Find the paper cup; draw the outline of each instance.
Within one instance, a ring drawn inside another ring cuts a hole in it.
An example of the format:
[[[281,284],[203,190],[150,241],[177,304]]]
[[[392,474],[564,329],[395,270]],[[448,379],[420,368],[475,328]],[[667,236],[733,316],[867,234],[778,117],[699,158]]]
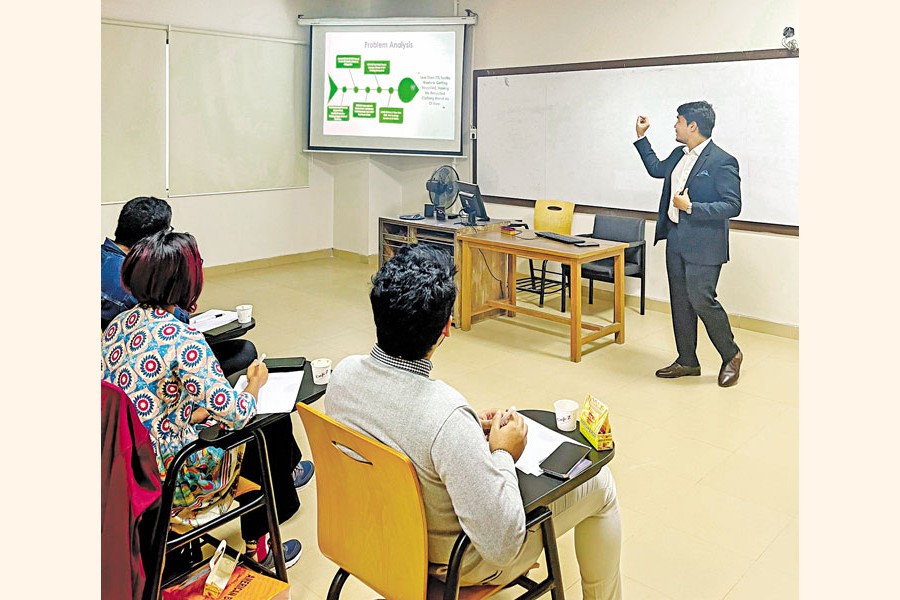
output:
[[[328,383],[332,368],[332,361],[327,358],[321,358],[310,361],[311,363],[314,384],[323,385]]]
[[[572,400],[566,399],[562,399],[555,402],[554,406],[557,428],[562,431],[575,431],[577,424],[577,413],[580,407],[578,403]]]
[[[250,323],[252,315],[252,308],[253,308],[251,304],[244,304],[236,306],[236,310],[238,317],[238,322],[242,324]]]

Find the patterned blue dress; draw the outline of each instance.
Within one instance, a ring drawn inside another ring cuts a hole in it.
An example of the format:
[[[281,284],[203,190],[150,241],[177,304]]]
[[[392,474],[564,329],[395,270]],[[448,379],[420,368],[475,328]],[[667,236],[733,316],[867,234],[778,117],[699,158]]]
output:
[[[202,333],[162,309],[138,305],[113,319],[102,335],[102,379],[123,389],[132,401],[143,424],[149,431],[161,477],[165,480],[169,466],[181,448],[198,438],[198,429],[190,423],[192,413],[198,405],[206,408],[211,418],[229,429],[241,429],[256,413],[256,399],[249,393],[238,393],[229,384]],[[243,448],[228,452],[215,448],[207,448],[192,454],[178,478],[175,501],[186,522],[195,525],[199,514],[216,505],[226,510],[236,485]]]

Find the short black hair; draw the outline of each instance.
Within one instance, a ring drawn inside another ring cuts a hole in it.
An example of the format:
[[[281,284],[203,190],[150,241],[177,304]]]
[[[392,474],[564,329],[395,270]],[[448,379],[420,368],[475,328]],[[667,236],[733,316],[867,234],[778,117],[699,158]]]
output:
[[[687,124],[693,122],[697,123],[699,133],[705,138],[709,138],[715,125],[716,116],[714,111],[712,105],[705,101],[696,101],[683,104],[677,108],[677,114],[684,117]]]
[[[428,244],[413,244],[401,248],[372,278],[370,297],[376,329],[378,346],[388,355],[408,360],[416,360],[424,358],[437,341],[452,312],[457,293],[454,280],[457,270],[452,257],[447,251]]]
[[[119,215],[115,235],[115,242],[130,248],[138,241],[150,235],[170,228],[172,212],[169,204],[164,200],[154,197],[135,197],[127,202],[123,207]]]

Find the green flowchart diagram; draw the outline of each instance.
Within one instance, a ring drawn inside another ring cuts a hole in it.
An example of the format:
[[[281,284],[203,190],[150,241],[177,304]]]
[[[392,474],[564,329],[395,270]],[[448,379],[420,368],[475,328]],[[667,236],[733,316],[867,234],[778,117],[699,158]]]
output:
[[[403,124],[404,108],[399,106],[391,108],[390,103],[395,93],[400,102],[407,104],[415,98],[419,91],[419,87],[411,77],[403,77],[396,87],[391,86],[385,87],[379,80],[379,76],[391,75],[391,62],[387,60],[371,60],[363,61],[361,55],[351,54],[336,55],[335,67],[348,75],[350,80],[350,85],[338,85],[332,76],[328,74],[329,92],[326,120],[338,122],[348,121],[352,118],[373,119],[377,116],[380,123]],[[370,83],[362,85],[356,81],[353,75],[361,69],[363,75],[374,79],[374,86]],[[387,94],[387,99],[384,105],[379,107],[378,102],[368,101],[369,94],[379,94]],[[347,94],[365,94],[364,101],[352,101],[352,106],[344,104]],[[332,101],[340,91],[341,96],[333,106]]]

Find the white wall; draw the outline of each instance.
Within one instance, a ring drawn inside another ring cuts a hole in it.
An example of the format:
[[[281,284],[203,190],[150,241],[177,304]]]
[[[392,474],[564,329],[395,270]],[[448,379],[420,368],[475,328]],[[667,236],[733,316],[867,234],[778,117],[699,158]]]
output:
[[[334,176],[327,163],[311,157],[309,188],[202,196],[169,199],[173,209],[173,224],[177,229],[191,232],[197,237],[206,267],[305,252],[333,247]],[[296,0],[262,0],[254,2],[239,0],[157,0],[150,2],[139,0],[102,0],[101,11],[102,18],[166,24],[176,26],[290,39],[305,40],[307,30],[298,26],[296,20],[303,3]],[[112,237],[121,203],[101,206],[101,235]]]
[[[551,3],[540,0],[471,0],[463,5],[479,14],[479,22],[474,28],[474,68],[478,69],[762,49],[780,47],[783,27],[791,25],[799,32],[799,0],[746,2],[739,0],[684,0],[676,3],[659,1],[639,3],[626,0],[573,0]],[[720,300],[730,313],[788,325],[799,325],[799,237],[731,231],[731,260],[723,269],[718,290]],[[664,245],[651,246],[655,222],[647,221],[648,249],[647,297],[668,301],[668,289],[665,274]],[[525,218],[531,211],[508,206],[488,205],[489,215],[501,217],[514,216]],[[591,230],[593,216],[577,214],[572,231],[581,232]],[[638,281],[629,281],[625,293],[638,294]],[[739,157],[738,149],[730,149]]]
[[[740,0],[692,0],[637,3],[626,0],[573,0],[551,3],[541,0],[471,0],[460,3],[460,10],[470,8],[479,14],[479,23],[473,29],[474,69],[775,48],[779,46],[784,26],[799,28],[799,0],[744,2]],[[173,203],[175,226],[198,234],[207,266],[333,247],[361,254],[377,254],[377,216],[421,211],[428,197],[423,184],[440,164],[454,164],[462,179],[471,179],[471,160],[427,157],[312,155],[309,189],[177,199]],[[308,17],[437,16],[454,14],[454,0],[419,2],[408,0],[328,1],[262,0],[250,3],[239,0],[156,0],[102,0],[102,17],[301,39],[306,39],[306,30],[295,25],[297,13]],[[799,238],[734,231],[731,235],[732,261],[723,269],[718,296],[731,313],[789,325],[799,325]],[[647,296],[668,302],[662,244],[649,250]],[[489,204],[488,213],[498,218],[531,218],[530,209]],[[101,209],[104,236],[113,233],[118,205]],[[573,231],[590,231],[592,215],[576,215]],[[638,294],[637,281],[627,281],[627,294]],[[652,241],[653,221],[646,225]],[[466,140],[463,152],[471,152]]]
[[[740,0],[686,0],[676,3],[662,1],[637,3],[626,0],[574,0],[552,3],[541,0],[470,0],[459,5],[477,12],[480,21],[472,30],[475,69],[762,49],[779,48],[783,27],[790,25],[799,31],[799,0],[747,2]],[[799,325],[799,237],[731,231],[731,261],[724,267],[718,289],[720,299],[730,313],[783,324]],[[405,158],[387,158],[400,164],[404,211],[417,212],[425,199],[424,182],[433,170],[450,159],[424,158],[413,165]],[[652,247],[654,221],[647,221],[648,257],[647,297],[668,302],[663,245]],[[488,204],[488,212],[493,217],[531,219],[532,210],[517,207]],[[591,230],[593,215],[576,214],[573,231],[582,232]],[[461,159],[455,163],[462,179],[471,178],[471,160]],[[369,9],[389,13],[389,6],[409,3],[371,1]],[[628,278],[626,294],[639,294],[639,283]],[[452,14],[453,3],[435,2],[447,5],[447,15]]]

